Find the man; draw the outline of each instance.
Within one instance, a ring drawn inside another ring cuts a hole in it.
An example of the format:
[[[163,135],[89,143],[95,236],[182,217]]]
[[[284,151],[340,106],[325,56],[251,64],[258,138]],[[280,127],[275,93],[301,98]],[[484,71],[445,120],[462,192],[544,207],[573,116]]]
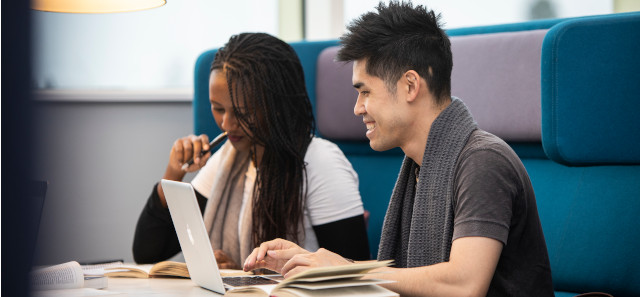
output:
[[[363,117],[371,147],[379,151],[400,147],[406,156],[390,201],[382,232],[378,260],[393,259],[396,267],[379,269],[392,273],[376,274],[376,278],[383,278],[397,281],[384,286],[405,296],[553,296],[550,265],[530,180],[522,163],[508,145],[495,136],[479,129],[462,101],[450,95],[452,60],[449,39],[439,25],[439,17],[422,6],[413,7],[411,3],[392,2],[387,6],[381,3],[375,12],[367,13],[350,25],[341,40],[343,46],[337,55],[339,61],[354,61],[352,82],[359,94],[353,113]],[[314,266],[347,264],[349,260],[323,249],[311,253],[285,240],[278,239],[261,244],[245,261],[245,270],[264,267],[281,272],[287,277]]]

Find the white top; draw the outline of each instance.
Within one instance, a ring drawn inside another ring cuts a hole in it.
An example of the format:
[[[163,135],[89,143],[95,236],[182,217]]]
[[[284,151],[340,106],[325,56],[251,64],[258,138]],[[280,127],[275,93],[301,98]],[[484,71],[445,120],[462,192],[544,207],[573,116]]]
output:
[[[308,187],[304,212],[304,248],[311,251],[317,250],[319,246],[312,226],[325,224],[363,214],[363,207],[358,187],[358,175],[337,145],[324,139],[313,137],[304,159],[307,164],[307,183],[304,185]],[[216,151],[194,178],[191,183],[196,190],[207,198],[211,195],[214,178],[222,160],[220,154]],[[243,209],[250,199],[254,182],[256,177],[256,167],[251,163],[246,173],[246,179],[243,198]],[[241,231],[242,220],[237,226]]]

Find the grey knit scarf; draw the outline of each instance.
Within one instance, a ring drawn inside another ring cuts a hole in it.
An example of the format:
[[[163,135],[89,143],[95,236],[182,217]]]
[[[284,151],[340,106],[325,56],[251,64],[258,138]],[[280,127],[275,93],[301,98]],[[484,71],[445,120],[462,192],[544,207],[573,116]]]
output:
[[[421,167],[409,158],[405,157],[394,189],[384,221],[378,255],[378,260],[393,259],[396,267],[414,267],[425,266],[448,261],[452,242],[454,213],[453,204],[454,177],[457,160],[470,135],[478,127],[465,105],[459,98],[452,97],[452,102],[436,119],[431,126]],[[416,173],[419,169],[418,180],[416,187]]]

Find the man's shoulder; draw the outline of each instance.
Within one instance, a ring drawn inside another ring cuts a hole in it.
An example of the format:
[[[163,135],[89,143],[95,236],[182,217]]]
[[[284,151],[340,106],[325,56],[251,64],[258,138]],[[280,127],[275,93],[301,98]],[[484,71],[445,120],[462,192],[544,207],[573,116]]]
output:
[[[522,162],[518,156],[506,142],[500,138],[490,133],[480,129],[477,129],[471,134],[458,159],[459,164],[472,159],[476,161],[471,162],[477,166],[486,166],[490,168],[497,166],[507,166],[517,170],[518,171],[523,168]]]
[[[492,134],[486,131],[477,128],[474,132],[472,132],[466,144],[463,149],[461,154],[467,154],[479,151],[494,151],[500,154],[505,155],[509,157],[518,157],[515,153],[507,143],[499,137]]]
[[[487,171],[502,172],[513,174],[522,178],[528,175],[521,160],[512,148],[502,139],[488,132],[478,129],[470,135],[470,136],[458,159],[457,171],[464,167],[475,171],[480,167]]]

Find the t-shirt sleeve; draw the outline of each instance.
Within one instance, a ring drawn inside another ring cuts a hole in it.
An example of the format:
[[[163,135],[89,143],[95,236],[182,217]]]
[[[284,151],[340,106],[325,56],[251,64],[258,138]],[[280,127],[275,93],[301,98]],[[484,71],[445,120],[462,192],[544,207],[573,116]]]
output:
[[[348,160],[336,145],[324,139],[314,138],[307,151],[305,158],[307,165],[307,192],[306,209],[313,226],[325,224],[363,214],[363,207],[358,187],[358,176]]]
[[[465,158],[461,160],[460,167],[456,175],[456,194],[453,240],[463,237],[476,236],[494,238],[506,245],[512,216],[513,202],[522,188],[517,177],[515,169],[505,156],[494,150],[486,149],[472,152]]]

